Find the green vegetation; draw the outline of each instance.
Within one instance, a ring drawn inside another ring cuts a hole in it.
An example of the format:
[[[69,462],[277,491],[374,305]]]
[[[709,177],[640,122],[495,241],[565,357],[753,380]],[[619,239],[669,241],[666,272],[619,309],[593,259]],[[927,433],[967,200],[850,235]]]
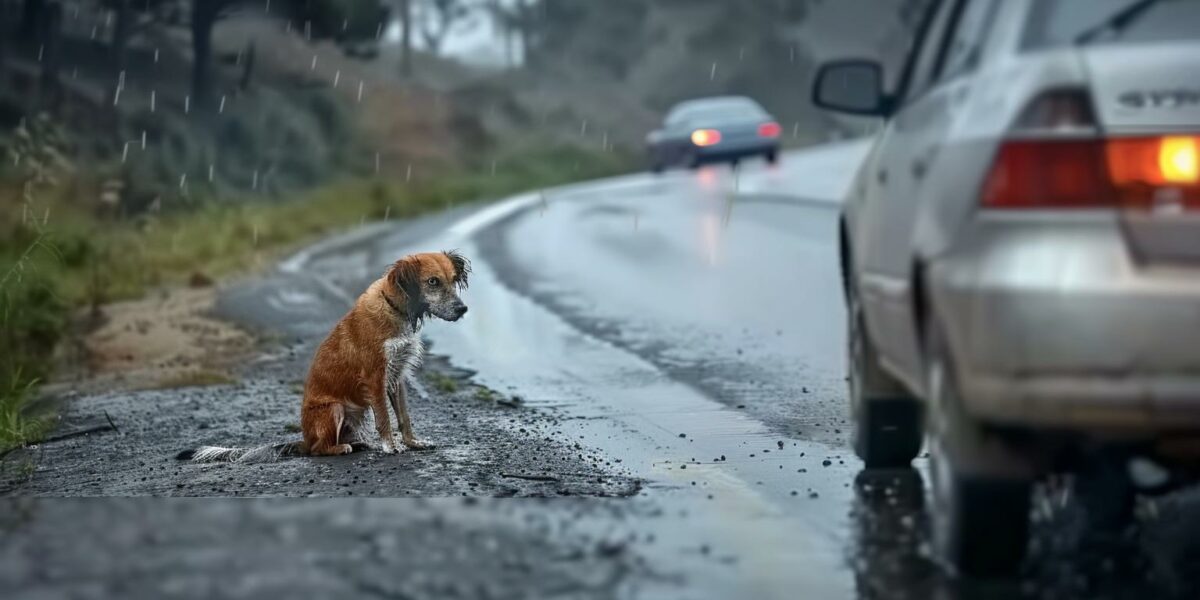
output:
[[[448,394],[457,392],[459,387],[458,382],[454,379],[442,373],[435,371],[429,372],[429,378],[432,383],[434,388],[440,392]]]

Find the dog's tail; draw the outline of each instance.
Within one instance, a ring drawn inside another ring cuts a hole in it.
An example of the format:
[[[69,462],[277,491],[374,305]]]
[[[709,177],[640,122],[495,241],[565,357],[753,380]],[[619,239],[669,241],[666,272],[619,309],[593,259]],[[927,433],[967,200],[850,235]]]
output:
[[[303,441],[291,442],[247,448],[232,448],[212,446],[203,446],[196,448],[182,451],[176,455],[176,459],[201,463],[226,462],[252,463],[259,462],[272,462],[287,456],[301,456],[306,454],[307,449]]]

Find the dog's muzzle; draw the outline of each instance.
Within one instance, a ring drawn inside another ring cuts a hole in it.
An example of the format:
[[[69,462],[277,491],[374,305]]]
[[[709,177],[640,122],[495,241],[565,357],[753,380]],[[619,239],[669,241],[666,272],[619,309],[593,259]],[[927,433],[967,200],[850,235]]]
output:
[[[468,312],[468,307],[463,303],[459,302],[452,307],[452,315],[451,321],[456,321],[460,319],[464,315]]]

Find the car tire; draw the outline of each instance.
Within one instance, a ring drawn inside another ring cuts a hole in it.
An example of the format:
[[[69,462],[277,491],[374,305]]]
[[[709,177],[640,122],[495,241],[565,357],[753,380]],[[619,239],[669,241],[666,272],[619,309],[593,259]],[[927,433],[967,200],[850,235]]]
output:
[[[922,425],[923,411],[920,402],[909,394],[902,385],[881,367],[878,354],[867,330],[865,318],[857,292],[850,285],[847,294],[848,311],[848,349],[849,381],[852,415],[855,423],[853,445],[856,453],[868,469],[905,467],[920,451],[923,439]]]
[[[765,159],[768,164],[773,165],[777,164],[778,160],[778,150],[769,150],[765,155]]]
[[[941,338],[935,333],[928,339],[927,379],[932,487],[931,525],[934,553],[950,571],[967,577],[988,579],[1011,576],[1017,573],[1024,558],[1028,541],[1033,473],[1030,462],[992,436],[964,412],[953,367]]]

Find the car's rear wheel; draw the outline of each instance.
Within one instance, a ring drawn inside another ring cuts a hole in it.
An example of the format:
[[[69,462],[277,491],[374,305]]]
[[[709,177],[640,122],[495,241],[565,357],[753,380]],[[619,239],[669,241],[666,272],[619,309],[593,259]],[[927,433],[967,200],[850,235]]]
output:
[[[928,422],[933,498],[931,514],[933,545],[937,556],[954,571],[965,576],[987,578],[1008,576],[1016,573],[1024,557],[1028,540],[1033,470],[1029,462],[986,431],[964,412],[953,367],[940,337],[935,332],[930,339],[927,366],[929,412]]]
[[[772,165],[776,164],[778,160],[778,151],[773,149],[769,151],[765,154],[765,158],[768,163]]]
[[[854,445],[856,453],[868,468],[894,468],[908,465],[920,450],[922,442],[922,409],[920,403],[907,392],[900,383],[882,369],[875,347],[866,329],[865,317],[857,291],[850,285],[847,293],[848,311],[848,345],[849,379],[852,414],[855,422]]]

